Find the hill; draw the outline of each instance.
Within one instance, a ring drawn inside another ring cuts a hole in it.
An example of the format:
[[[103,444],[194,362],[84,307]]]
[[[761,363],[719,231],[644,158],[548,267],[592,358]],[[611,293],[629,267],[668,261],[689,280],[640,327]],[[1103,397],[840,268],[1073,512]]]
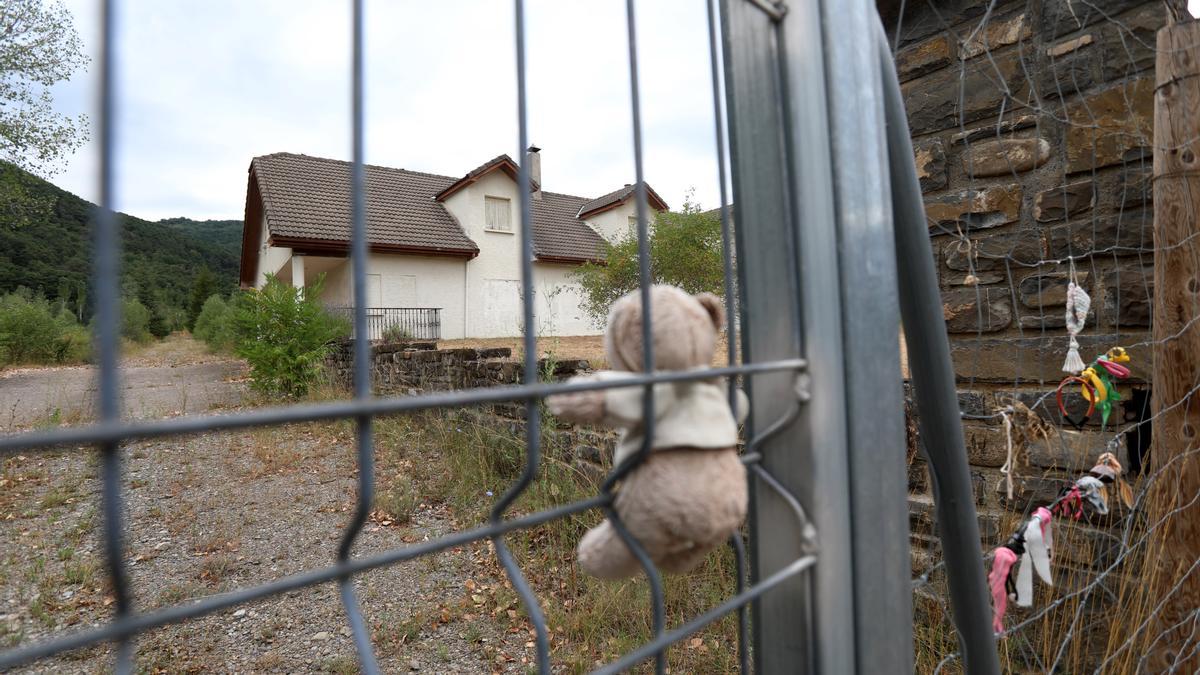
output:
[[[92,297],[87,287],[91,268],[91,245],[89,221],[94,204],[10,165],[1,167],[7,180],[15,181],[27,202],[35,205],[19,218],[8,217],[12,210],[0,210],[0,295],[24,285],[53,299],[63,300],[86,320],[92,313]],[[186,307],[193,280],[205,266],[217,277],[221,294],[235,288],[239,262],[238,243],[229,244],[235,222],[240,242],[240,221],[191,221],[182,218],[153,222],[119,213],[122,236],[122,281],[124,292],[165,315],[174,314]],[[83,308],[78,307],[81,294]]]
[[[158,223],[180,232],[202,242],[207,242],[227,252],[236,258],[240,257],[240,252],[243,224],[242,220],[210,220],[198,221],[183,217],[158,220]]]

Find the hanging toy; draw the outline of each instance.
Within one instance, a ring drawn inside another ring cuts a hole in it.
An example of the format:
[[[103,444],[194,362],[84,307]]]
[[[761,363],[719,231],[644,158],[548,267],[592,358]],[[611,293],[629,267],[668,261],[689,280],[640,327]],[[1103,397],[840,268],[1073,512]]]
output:
[[[1066,296],[1066,328],[1070,339],[1068,352],[1062,368],[1063,371],[1074,374],[1083,370],[1085,366],[1079,354],[1079,345],[1076,337],[1083,329],[1090,306],[1091,301],[1090,297],[1077,282],[1077,277],[1073,259],[1070,258],[1069,283]]]
[[[1120,498],[1127,508],[1132,508],[1134,501],[1132,491],[1129,485],[1123,478],[1123,469],[1120,463],[1112,452],[1105,452],[1098,458],[1097,463],[1089,472],[1090,475],[1100,480],[1104,485],[1115,484]]]
[[[1121,347],[1114,347],[1104,355],[1097,357],[1095,361],[1081,372],[1079,377],[1086,380],[1091,384],[1091,388],[1081,386],[1082,395],[1101,412],[1102,425],[1106,426],[1112,409],[1113,402],[1120,401],[1121,397],[1115,386],[1114,380],[1120,380],[1129,377],[1131,371],[1123,364],[1129,362],[1130,358],[1125,349]]]
[[[1056,400],[1062,418],[1078,430],[1082,429],[1094,411],[1099,410],[1102,418],[1102,425],[1106,426],[1112,409],[1113,402],[1122,400],[1115,386],[1115,381],[1127,378],[1132,373],[1125,364],[1131,360],[1127,352],[1123,347],[1114,347],[1103,355],[1097,357],[1093,363],[1080,371],[1078,375],[1069,376],[1060,382],[1056,391]],[[1079,420],[1073,419],[1067,412],[1063,398],[1063,390],[1066,385],[1078,383],[1082,394],[1089,404],[1087,411]]]

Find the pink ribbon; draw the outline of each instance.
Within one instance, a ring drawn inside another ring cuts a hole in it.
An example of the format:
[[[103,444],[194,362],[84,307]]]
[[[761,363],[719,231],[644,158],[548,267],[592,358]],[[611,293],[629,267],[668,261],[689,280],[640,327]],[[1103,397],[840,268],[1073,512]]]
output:
[[[994,606],[993,625],[994,631],[997,635],[1003,632],[1003,620],[1007,607],[1007,593],[1006,584],[1011,570],[1017,559],[1016,553],[1007,547],[1002,546],[994,550],[992,568],[988,576],[988,582],[991,592]]]

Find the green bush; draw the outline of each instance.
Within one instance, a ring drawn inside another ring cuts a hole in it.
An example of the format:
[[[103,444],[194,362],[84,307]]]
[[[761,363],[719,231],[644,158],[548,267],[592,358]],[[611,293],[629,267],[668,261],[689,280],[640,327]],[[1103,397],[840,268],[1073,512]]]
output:
[[[150,310],[137,299],[127,298],[121,301],[121,324],[120,333],[122,337],[137,342],[145,342],[150,340],[152,335],[150,329],[152,314]]]
[[[206,299],[196,318],[193,333],[194,337],[204,342],[211,349],[215,351],[228,351],[233,349],[235,345],[235,337],[233,333],[231,307],[220,295],[213,295]]]
[[[53,312],[52,304],[47,299],[21,287],[16,291],[0,296],[0,364],[80,362],[87,359],[90,349],[90,333],[83,327],[78,325],[70,311]]]
[[[324,277],[302,292],[270,275],[263,289],[247,291],[239,296],[232,311],[232,323],[236,340],[236,353],[247,360],[251,368],[254,388],[267,394],[289,396],[304,396],[321,372],[324,359],[333,341],[348,334],[349,323],[327,312],[318,301]]]

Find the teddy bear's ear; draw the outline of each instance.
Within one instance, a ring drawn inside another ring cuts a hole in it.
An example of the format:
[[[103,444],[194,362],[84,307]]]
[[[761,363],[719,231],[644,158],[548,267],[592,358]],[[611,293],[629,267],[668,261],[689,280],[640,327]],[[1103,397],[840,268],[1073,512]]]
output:
[[[704,292],[694,296],[698,302],[702,305],[709,315],[715,328],[719,331],[724,328],[725,320],[725,313],[723,305],[721,301],[715,294]]]

